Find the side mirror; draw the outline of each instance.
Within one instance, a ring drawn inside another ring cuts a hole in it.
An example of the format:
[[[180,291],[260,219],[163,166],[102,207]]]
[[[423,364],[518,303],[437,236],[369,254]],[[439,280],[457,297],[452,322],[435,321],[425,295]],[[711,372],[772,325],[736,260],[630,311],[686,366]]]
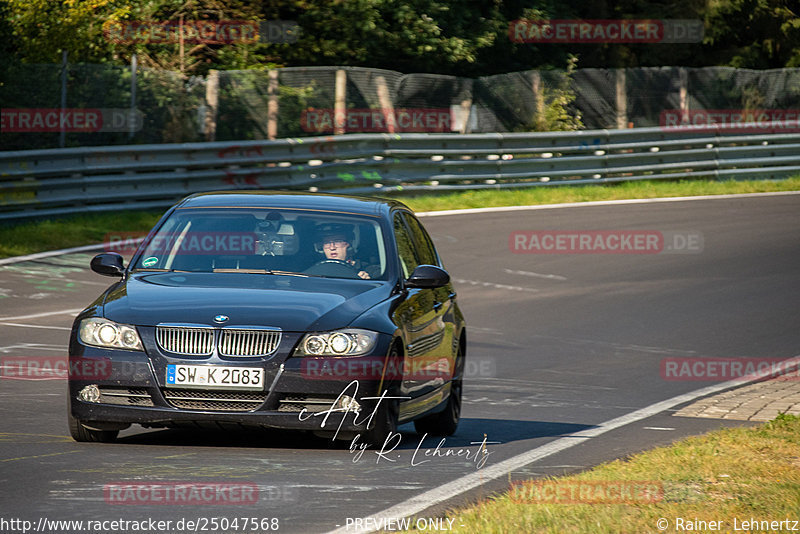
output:
[[[431,289],[442,287],[450,282],[450,277],[446,270],[439,267],[431,265],[419,265],[405,282],[406,287],[412,288]]]
[[[99,274],[107,276],[123,276],[124,274],[123,257],[119,254],[114,252],[98,254],[91,261],[90,266],[93,271]]]

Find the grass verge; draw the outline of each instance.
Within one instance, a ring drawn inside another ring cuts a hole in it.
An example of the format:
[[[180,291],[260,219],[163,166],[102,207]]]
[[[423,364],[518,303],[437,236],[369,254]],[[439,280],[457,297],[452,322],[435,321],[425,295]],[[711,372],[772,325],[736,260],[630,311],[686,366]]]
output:
[[[482,207],[549,204],[623,199],[786,191],[800,190],[800,177],[779,181],[682,181],[674,182],[652,181],[626,182],[610,185],[537,187],[513,190],[482,190],[435,194],[395,196],[416,211],[428,211]],[[147,232],[164,211],[118,211],[35,221],[0,226],[0,258],[103,242],[111,234],[123,232]]]
[[[568,533],[715,532],[791,532],[792,523],[763,528],[765,524],[745,524],[744,521],[800,521],[800,416],[781,415],[774,420],[754,428],[739,427],[720,430],[638,454],[627,460],[610,462],[578,475],[553,479],[524,490],[517,486],[514,492],[447,514],[453,520],[453,532],[486,534],[518,532],[533,533]],[[642,481],[654,482],[662,489],[662,493],[644,491],[627,503],[607,502],[627,488],[634,497]],[[594,499],[604,501],[591,504],[582,503]]]

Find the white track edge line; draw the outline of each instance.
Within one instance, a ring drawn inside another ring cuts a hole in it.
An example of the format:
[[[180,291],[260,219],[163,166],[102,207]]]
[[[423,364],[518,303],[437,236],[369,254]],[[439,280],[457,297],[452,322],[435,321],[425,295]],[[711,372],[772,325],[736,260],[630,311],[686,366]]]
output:
[[[681,197],[668,197],[645,199],[624,199],[618,200],[596,201],[520,206],[509,206],[461,209],[423,212],[416,213],[417,216],[425,217],[502,212],[514,211],[555,209],[577,207],[601,206],[635,204],[639,204],[701,200],[728,199],[755,197],[798,195],[800,191],[781,191],[779,192],[749,193],[735,194],[709,195]]]
[[[0,259],[0,266],[10,264],[26,261],[32,261],[45,258],[75,253],[104,249],[113,247],[116,243],[107,242],[105,243],[95,244],[43,252]],[[131,243],[139,243],[145,239],[142,237],[131,240]]]
[[[78,309],[60,310],[61,311],[46,312],[33,314],[18,316],[0,317],[0,321],[15,321],[20,320],[37,318],[50,316],[54,315],[69,314],[76,314],[84,309],[82,308],[76,308]]]
[[[600,424],[592,428],[571,434],[524,453],[520,454],[427,491],[369,517],[375,521],[381,518],[402,518],[414,515],[458,495],[501,477],[519,468],[577,445],[615,429],[655,415],[683,403],[730,388],[761,380],[760,376],[749,379],[734,379],[673,397]],[[332,534],[358,533],[365,534],[377,531],[373,529],[350,529],[342,527],[327,533]],[[800,355],[781,362],[780,367],[785,370],[800,364]]]

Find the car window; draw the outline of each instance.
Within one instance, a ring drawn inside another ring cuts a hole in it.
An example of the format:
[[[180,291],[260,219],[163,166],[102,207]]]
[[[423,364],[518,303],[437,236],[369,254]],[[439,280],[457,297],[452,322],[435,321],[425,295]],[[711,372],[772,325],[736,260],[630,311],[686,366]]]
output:
[[[280,271],[336,278],[355,278],[386,279],[388,262],[384,234],[377,219],[372,217],[324,212],[266,208],[243,208],[221,209],[198,208],[176,210],[150,239],[134,264],[133,269],[170,270],[201,272],[269,272]],[[325,243],[338,245],[338,254],[326,249]]]
[[[424,228],[416,218],[409,214],[403,214],[410,230],[415,246],[419,260],[421,264],[438,265],[438,258],[431,240]]]
[[[416,256],[414,248],[413,240],[401,214],[397,212],[394,217],[394,231],[397,244],[399,258],[403,272],[403,277],[408,278],[413,271],[420,263]]]

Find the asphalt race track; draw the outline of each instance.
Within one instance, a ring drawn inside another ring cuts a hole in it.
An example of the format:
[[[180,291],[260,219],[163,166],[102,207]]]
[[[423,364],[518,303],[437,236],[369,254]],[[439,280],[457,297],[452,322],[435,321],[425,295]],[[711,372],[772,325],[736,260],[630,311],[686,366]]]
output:
[[[791,358],[800,355],[800,193],[684,201],[622,204],[423,217],[455,282],[468,325],[468,363],[463,413],[458,432],[443,443],[431,438],[422,441],[406,426],[401,445],[385,454],[331,447],[327,441],[298,433],[128,429],[116,444],[81,444],[71,441],[66,425],[66,381],[53,373],[19,376],[19,361],[65,359],[71,319],[111,281],[88,270],[90,254],[74,254],[0,266],[0,518],[28,520],[38,527],[40,520],[171,520],[166,532],[238,530],[211,527],[210,518],[276,518],[279,532],[354,532],[355,518],[379,517],[410,510],[425,518],[436,518],[443,510],[507,488],[509,475],[498,475],[504,461],[527,453],[535,461],[512,468],[511,479],[568,473],[719,426],[749,423],[670,416],[678,406],[628,415],[657,403],[719,383],[713,380],[667,379],[662,360],[673,358]],[[673,249],[654,254],[512,253],[514,231],[661,231]],[[123,502],[109,494],[109,486],[159,482],[234,483],[257,489],[255,502],[217,502],[205,505]],[[412,507],[414,497],[423,495],[425,510]],[[199,521],[201,528],[187,528],[185,520]],[[450,498],[454,487],[468,490]],[[76,532],[74,528],[50,529],[55,532]],[[554,443],[567,444],[551,450],[543,447]],[[572,445],[567,437],[582,432]],[[602,424],[619,418],[605,431]]]

